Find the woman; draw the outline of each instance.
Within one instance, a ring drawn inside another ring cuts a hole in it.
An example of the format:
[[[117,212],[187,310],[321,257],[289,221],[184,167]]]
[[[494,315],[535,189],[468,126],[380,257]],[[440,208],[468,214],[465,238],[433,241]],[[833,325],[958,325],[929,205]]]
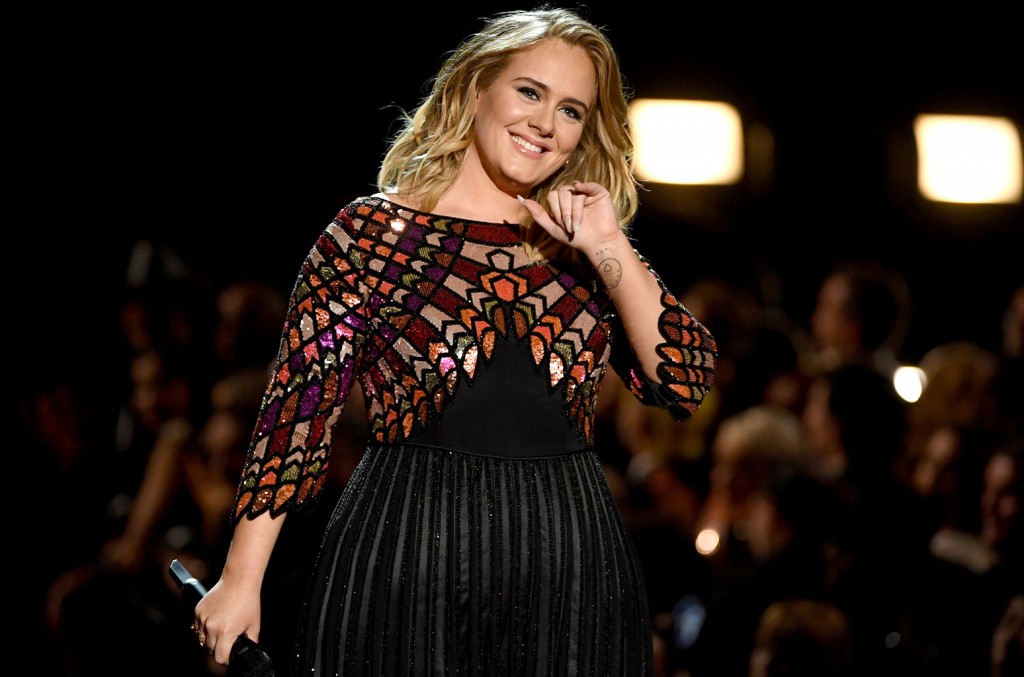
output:
[[[546,9],[498,14],[447,58],[426,99],[393,141],[379,172],[380,193],[346,205],[313,246],[294,287],[275,373],[268,386],[239,489],[233,539],[222,576],[196,610],[195,629],[218,663],[227,663],[232,642],[242,633],[258,639],[262,579],[285,514],[315,498],[325,479],[331,429],[356,379],[365,393],[371,439],[328,524],[303,609],[292,665],[295,675],[544,674],[651,675],[650,621],[639,563],[594,451],[592,432],[596,396],[609,363],[643,402],[668,408],[681,420],[692,415],[712,385],[716,348],[712,336],[666,289],[625,237],[637,207],[625,97],[616,56],[601,31],[569,10]]]

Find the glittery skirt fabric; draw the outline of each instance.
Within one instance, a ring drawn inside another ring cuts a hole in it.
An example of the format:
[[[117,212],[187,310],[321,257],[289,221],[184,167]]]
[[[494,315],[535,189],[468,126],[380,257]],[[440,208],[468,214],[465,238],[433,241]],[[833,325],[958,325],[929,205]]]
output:
[[[294,676],[390,676],[419,675],[541,676],[598,675],[603,676],[652,676],[650,622],[646,594],[635,551],[593,450],[583,450],[544,458],[508,459],[407,444],[370,447],[352,476],[332,516],[309,587],[292,667]]]

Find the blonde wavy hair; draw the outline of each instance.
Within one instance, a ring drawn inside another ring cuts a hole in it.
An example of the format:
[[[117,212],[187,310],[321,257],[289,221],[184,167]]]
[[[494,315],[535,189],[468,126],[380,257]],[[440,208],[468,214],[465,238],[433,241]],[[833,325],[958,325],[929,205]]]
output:
[[[574,180],[594,181],[606,186],[617,209],[620,227],[627,232],[638,208],[638,185],[632,173],[633,144],[629,128],[628,93],[614,49],[602,31],[573,10],[543,6],[535,10],[502,12],[487,20],[480,31],[469,36],[446,59],[431,84],[431,90],[412,115],[402,114],[402,124],[384,157],[377,178],[378,190],[414,198],[421,210],[431,211],[458,175],[472,139],[476,93],[487,89],[504,69],[511,57],[549,38],[586,50],[596,70],[597,98],[585,122],[582,138],[565,166],[536,187],[530,197],[545,205],[548,193]],[[561,246],[541,228],[531,228],[532,223],[525,223],[524,239],[534,259],[562,258],[578,264],[574,250]]]

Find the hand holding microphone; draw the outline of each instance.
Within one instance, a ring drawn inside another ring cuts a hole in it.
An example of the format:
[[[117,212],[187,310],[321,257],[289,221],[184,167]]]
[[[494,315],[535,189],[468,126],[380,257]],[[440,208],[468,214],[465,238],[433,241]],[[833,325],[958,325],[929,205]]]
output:
[[[232,646],[228,668],[228,677],[275,677],[275,670],[270,656],[255,642],[243,633],[236,640]],[[179,560],[173,559],[169,566],[169,572],[172,578],[178,585],[184,600],[190,610],[194,610],[199,601],[204,597],[207,591],[204,585],[193,576]],[[199,630],[198,638],[201,646],[205,646],[205,638]]]

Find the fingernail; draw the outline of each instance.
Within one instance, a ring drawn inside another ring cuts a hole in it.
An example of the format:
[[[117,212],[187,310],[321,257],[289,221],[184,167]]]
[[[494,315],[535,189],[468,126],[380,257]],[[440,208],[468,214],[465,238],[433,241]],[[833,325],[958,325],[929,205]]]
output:
[[[521,204],[525,204],[525,198],[522,196],[517,194],[517,197]]]

